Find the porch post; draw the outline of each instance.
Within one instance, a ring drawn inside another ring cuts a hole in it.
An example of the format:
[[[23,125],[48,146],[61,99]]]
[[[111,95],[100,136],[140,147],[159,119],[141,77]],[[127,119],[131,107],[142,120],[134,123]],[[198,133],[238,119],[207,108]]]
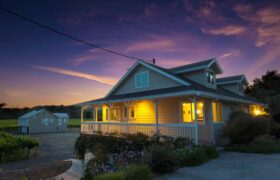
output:
[[[195,122],[195,144],[198,144],[198,127],[197,112],[197,103],[196,96],[194,96],[194,101],[193,99],[194,104],[194,108]]]
[[[211,133],[211,140],[213,144],[215,144],[214,131],[213,116],[213,110],[212,99],[209,99],[210,103],[209,108],[210,106],[210,118],[208,119],[210,119]]]
[[[155,102],[155,114],[156,128],[156,135],[159,136],[159,130],[158,115],[158,99],[155,99],[154,104]]]
[[[126,113],[126,120],[125,118],[126,122],[126,132],[128,135],[129,131],[129,126],[128,128],[129,124],[129,121],[128,123],[129,119],[129,107],[130,103],[128,102],[126,103],[125,104],[125,108],[127,112]]]
[[[83,118],[84,114],[83,112],[84,110],[84,106],[82,106],[81,109],[81,122],[83,122]]]
[[[108,106],[108,112],[107,116],[109,117],[107,117],[108,123],[108,133],[110,133],[110,112],[111,104],[106,105]]]

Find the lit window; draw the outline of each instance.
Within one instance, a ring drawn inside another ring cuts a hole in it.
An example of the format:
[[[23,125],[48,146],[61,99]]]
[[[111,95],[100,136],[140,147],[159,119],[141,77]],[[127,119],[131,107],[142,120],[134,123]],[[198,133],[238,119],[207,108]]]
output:
[[[111,108],[110,111],[110,120],[118,120],[119,118],[119,113],[120,111],[119,110],[121,109],[117,108]]]
[[[183,122],[193,123],[195,120],[194,107],[194,103],[182,103],[182,112]],[[204,119],[204,106],[203,102],[197,102],[197,107],[196,111],[197,115],[197,120],[199,123],[203,123]]]
[[[149,87],[149,75],[148,71],[144,71],[146,72],[140,72],[135,75],[135,88],[145,88]]]
[[[206,74],[207,78],[207,82],[210,84],[214,85],[215,81],[214,73],[211,71],[207,71]]]
[[[215,123],[219,123],[222,122],[222,104],[218,102],[212,102],[213,119],[214,124]]]

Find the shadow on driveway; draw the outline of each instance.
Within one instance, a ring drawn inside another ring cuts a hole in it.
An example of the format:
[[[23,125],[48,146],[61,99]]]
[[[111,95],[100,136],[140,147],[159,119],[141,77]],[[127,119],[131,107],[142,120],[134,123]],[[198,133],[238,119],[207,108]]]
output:
[[[69,159],[72,159],[73,157],[74,148],[75,142],[80,133],[81,132],[75,131],[77,132],[54,133],[38,134],[30,135],[33,137],[37,138],[40,142],[40,146],[38,150],[37,156],[35,159],[32,155],[31,159],[27,160],[23,160],[12,162],[5,163],[0,166],[3,168],[9,170],[22,169],[36,167],[52,162],[57,161]]]

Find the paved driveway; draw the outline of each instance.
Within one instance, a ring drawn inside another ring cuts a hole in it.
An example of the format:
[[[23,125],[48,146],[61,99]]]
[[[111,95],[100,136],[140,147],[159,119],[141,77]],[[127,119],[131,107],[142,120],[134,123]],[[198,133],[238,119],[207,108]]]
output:
[[[36,134],[31,136],[38,138],[40,142],[40,147],[38,151],[37,158],[33,158],[28,160],[24,160],[13,162],[6,163],[2,165],[1,166],[6,169],[19,169],[35,167],[55,161],[64,160],[73,158],[74,145],[76,140],[79,135],[80,131],[73,131],[75,132],[56,133]]]
[[[222,152],[220,158],[213,160],[202,165],[197,167],[187,168],[182,168],[178,170],[174,173],[165,175],[158,178],[158,179],[162,180],[166,179],[171,180],[181,180],[185,179],[190,180],[235,180],[239,179],[252,180],[271,180],[280,179],[280,154],[265,155],[255,154],[236,153],[230,152]]]

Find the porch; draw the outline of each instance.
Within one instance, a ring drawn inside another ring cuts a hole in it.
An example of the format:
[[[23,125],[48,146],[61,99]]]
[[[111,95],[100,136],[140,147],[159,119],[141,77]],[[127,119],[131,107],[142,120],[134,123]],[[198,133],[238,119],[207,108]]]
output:
[[[204,98],[196,96],[178,96],[176,97],[171,97],[147,99],[140,99],[131,101],[119,102],[103,102],[94,104],[84,105],[81,112],[81,132],[84,133],[89,134],[97,132],[108,133],[124,133],[133,134],[140,132],[150,136],[160,134],[175,137],[186,137],[192,140],[196,143],[201,142],[213,142],[213,122],[218,123],[222,123],[222,116],[221,103],[218,102],[209,98]]]

